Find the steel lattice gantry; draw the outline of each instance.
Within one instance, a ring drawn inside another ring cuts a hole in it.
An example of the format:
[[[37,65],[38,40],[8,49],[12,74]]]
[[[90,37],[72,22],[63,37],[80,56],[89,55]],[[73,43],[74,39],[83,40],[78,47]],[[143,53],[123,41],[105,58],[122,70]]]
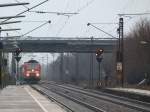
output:
[[[112,52],[113,49],[116,45],[117,40],[115,39],[92,39],[94,40],[88,39],[52,39],[46,40],[42,39],[34,39],[30,40],[3,40],[4,52],[13,52],[15,49],[14,43],[15,44],[23,50],[23,52],[60,52],[58,53],[65,52],[81,52],[86,53],[95,52],[97,48],[101,48],[104,49],[105,52]]]

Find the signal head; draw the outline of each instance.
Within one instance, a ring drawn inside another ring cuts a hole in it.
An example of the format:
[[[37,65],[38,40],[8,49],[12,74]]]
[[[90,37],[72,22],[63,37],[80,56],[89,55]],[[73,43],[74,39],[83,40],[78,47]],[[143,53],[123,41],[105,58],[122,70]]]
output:
[[[18,48],[16,48],[15,53],[16,57],[17,56],[22,52],[22,49]]]
[[[103,49],[99,48],[98,50],[97,48],[96,55],[96,56],[100,56],[104,51]]]

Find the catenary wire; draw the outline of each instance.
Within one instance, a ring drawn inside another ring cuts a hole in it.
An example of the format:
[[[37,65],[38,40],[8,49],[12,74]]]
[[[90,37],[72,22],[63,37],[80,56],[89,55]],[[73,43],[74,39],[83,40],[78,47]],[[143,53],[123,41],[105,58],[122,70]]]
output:
[[[51,21],[48,21],[35,28],[22,35],[21,37],[23,37],[28,34],[42,27],[48,23],[51,23]],[[29,37],[25,38],[26,39]]]

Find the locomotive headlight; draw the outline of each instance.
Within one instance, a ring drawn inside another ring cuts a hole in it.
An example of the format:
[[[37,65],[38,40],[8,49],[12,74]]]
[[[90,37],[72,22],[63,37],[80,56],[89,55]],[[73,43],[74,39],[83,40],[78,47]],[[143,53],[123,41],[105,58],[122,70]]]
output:
[[[28,78],[30,76],[28,72],[26,75]]]
[[[39,77],[41,75],[38,73],[36,73],[36,76]]]
[[[34,72],[34,69],[32,69],[32,72]]]

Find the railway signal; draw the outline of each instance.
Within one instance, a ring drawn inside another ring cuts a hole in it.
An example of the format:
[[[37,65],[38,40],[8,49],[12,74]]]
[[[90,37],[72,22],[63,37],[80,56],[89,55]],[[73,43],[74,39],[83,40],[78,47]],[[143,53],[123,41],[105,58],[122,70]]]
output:
[[[18,55],[22,52],[22,49],[18,48],[16,48],[15,53],[14,51],[16,61],[17,63],[17,68],[16,72],[17,70],[16,76],[16,80],[17,82],[16,83],[17,85],[20,84],[20,80],[19,69],[19,62],[21,58],[22,57]]]
[[[16,61],[19,62],[21,58],[22,57],[15,57]]]
[[[20,62],[21,56],[18,55],[22,52],[22,49],[20,48],[16,48],[15,53],[15,58],[18,64],[19,60]]]
[[[22,51],[22,49],[18,48],[16,48],[15,52],[15,56],[17,56],[17,58]]]
[[[103,49],[99,48],[98,50],[97,48],[96,55],[96,56],[100,56],[103,52]]]
[[[97,86],[100,87],[102,86],[101,79],[100,68],[100,64],[103,58],[102,53],[103,55],[104,50],[100,48],[99,47],[96,51],[96,58],[98,62],[99,66],[99,79],[97,83]]]
[[[102,49],[97,49],[96,54],[96,58],[99,63],[102,61],[102,55],[104,50]]]

